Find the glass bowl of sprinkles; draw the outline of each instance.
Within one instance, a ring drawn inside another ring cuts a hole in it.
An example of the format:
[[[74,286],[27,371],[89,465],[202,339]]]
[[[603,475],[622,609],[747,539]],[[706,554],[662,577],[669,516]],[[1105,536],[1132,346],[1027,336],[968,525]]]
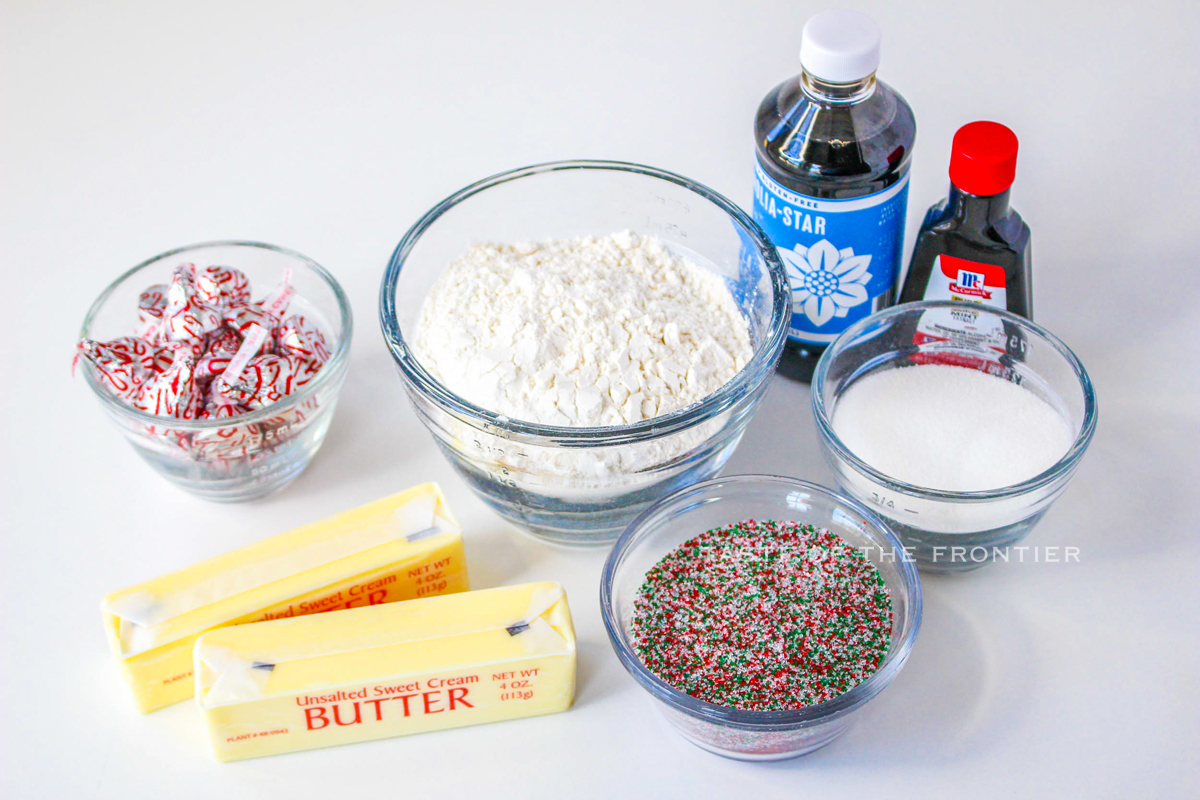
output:
[[[846,730],[860,710],[895,678],[909,655],[920,626],[923,599],[917,570],[887,526],[860,503],[817,485],[785,477],[749,475],[710,480],[679,491],[651,506],[629,526],[610,553],[601,580],[601,606],[605,627],[618,658],[684,738],[713,753],[742,760],[778,760],[799,756],[823,747]]]

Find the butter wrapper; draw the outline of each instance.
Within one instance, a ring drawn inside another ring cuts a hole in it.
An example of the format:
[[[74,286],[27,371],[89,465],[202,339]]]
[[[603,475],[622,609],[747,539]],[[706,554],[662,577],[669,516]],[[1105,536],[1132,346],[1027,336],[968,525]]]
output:
[[[138,709],[146,713],[194,695],[192,647],[199,635],[214,628],[309,615],[321,612],[383,604],[446,593],[461,592],[469,589],[460,528],[437,485],[429,482],[400,493],[108,595],[103,602],[104,626],[120,671],[132,689]]]
[[[565,594],[560,584],[544,582],[448,595],[395,604],[357,608],[333,614],[256,623],[210,631],[199,638],[194,649],[196,698],[205,718],[216,759],[227,761],[559,712],[570,708],[575,693],[576,640]]]

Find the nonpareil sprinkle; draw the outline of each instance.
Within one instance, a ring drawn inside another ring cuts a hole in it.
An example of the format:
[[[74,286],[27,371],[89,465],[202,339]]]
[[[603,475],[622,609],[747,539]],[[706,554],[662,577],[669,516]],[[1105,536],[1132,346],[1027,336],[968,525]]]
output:
[[[632,628],[634,647],[645,665],[661,679],[694,697],[725,707],[769,711],[795,709],[830,700],[870,677],[880,666],[888,650],[892,624],[891,599],[881,574],[862,552],[832,532],[796,522],[749,520],[710,530],[679,545],[648,572],[635,600]]]

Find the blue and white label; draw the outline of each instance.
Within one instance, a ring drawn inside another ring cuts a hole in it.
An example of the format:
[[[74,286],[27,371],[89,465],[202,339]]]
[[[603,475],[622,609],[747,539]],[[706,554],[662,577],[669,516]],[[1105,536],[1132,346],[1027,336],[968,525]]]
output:
[[[793,192],[775,181],[757,163],[753,216],[777,248],[787,270],[792,289],[792,319],[788,336],[794,340],[814,344],[828,344],[850,325],[879,309],[898,280],[901,262],[909,176],[907,172],[901,180],[881,192],[845,200],[817,199]]]

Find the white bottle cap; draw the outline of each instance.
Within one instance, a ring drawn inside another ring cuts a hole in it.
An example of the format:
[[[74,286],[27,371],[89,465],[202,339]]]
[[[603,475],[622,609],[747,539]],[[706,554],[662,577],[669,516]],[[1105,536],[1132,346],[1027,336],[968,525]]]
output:
[[[849,10],[832,10],[817,14],[809,19],[803,28],[800,55],[802,68],[812,76],[831,83],[850,83],[864,79],[876,71],[880,62],[881,30],[872,18],[860,12]]]

